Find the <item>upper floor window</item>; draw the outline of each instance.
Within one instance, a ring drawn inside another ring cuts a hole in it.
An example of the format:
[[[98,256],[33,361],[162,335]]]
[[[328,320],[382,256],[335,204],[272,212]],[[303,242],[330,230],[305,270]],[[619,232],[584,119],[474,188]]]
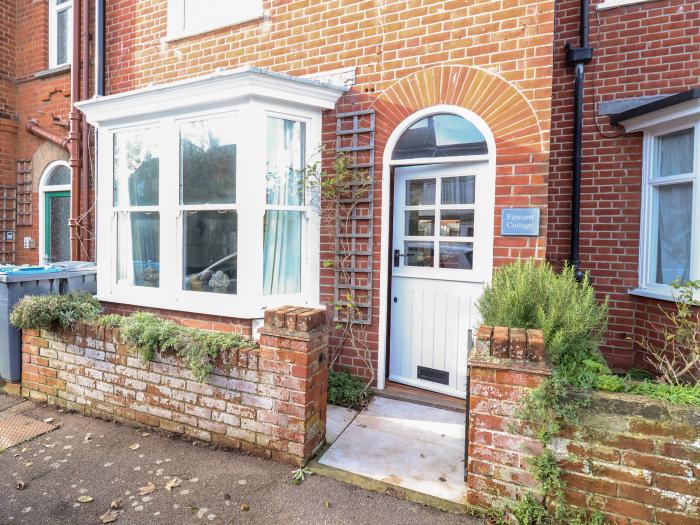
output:
[[[72,48],[71,42],[72,28],[72,0],[49,0],[49,68],[53,68],[68,64],[70,63],[71,52]]]
[[[263,13],[262,0],[241,0],[234,2],[230,0],[168,0],[168,39],[175,39],[197,34],[248,21],[262,17]]]

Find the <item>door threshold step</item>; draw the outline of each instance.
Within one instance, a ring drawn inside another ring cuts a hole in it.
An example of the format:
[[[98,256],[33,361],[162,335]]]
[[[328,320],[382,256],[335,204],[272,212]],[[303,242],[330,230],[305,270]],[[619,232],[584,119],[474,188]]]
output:
[[[375,396],[402,401],[462,413],[466,413],[466,400],[409,386],[396,383],[388,380],[383,390],[374,390]]]

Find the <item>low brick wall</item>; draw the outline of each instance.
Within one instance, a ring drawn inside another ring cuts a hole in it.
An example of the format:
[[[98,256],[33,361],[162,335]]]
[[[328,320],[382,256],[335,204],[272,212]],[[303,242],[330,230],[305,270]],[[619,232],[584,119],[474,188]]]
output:
[[[591,407],[584,411],[584,419],[578,428],[566,428],[551,446],[564,468],[568,502],[575,506],[601,510],[613,524],[651,524],[696,525],[700,522],[700,409],[667,404],[642,397],[622,394],[594,393]],[[545,362],[514,358],[511,351],[507,357],[496,357],[495,352],[506,355],[495,343],[496,335],[504,330],[485,328],[478,332],[477,345],[469,363],[470,405],[468,476],[468,500],[470,504],[486,507],[518,496],[536,485],[527,469],[527,459],[541,451],[541,445],[514,416],[522,398],[551,373]]]
[[[201,384],[175,355],[159,353],[153,362],[142,362],[133,349],[124,343],[118,330],[81,323],[68,330],[56,332],[26,330],[23,335],[23,362],[22,395],[101,418],[155,427],[230,448],[239,449],[289,464],[302,465],[324,440],[327,397],[327,331],[324,310],[286,307],[266,312],[259,347],[226,353],[218,359],[215,371]]]

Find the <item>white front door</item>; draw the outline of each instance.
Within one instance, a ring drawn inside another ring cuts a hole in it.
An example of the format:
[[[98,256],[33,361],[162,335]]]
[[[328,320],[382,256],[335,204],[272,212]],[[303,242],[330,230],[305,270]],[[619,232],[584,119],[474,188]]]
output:
[[[493,178],[487,162],[439,164],[395,168],[393,220],[389,380],[465,398],[467,357],[470,331],[478,321],[475,303],[492,271],[493,229]]]

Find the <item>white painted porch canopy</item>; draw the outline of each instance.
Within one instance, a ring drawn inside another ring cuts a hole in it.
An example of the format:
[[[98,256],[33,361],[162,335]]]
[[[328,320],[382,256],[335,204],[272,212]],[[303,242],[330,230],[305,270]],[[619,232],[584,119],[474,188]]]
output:
[[[76,105],[100,131],[97,140],[97,237],[98,297],[103,300],[149,307],[251,319],[262,317],[263,309],[288,304],[318,306],[319,300],[320,235],[318,211],[312,206],[314,189],[302,184],[305,167],[320,161],[322,110],[331,109],[348,88],[247,67],[83,101]]]

